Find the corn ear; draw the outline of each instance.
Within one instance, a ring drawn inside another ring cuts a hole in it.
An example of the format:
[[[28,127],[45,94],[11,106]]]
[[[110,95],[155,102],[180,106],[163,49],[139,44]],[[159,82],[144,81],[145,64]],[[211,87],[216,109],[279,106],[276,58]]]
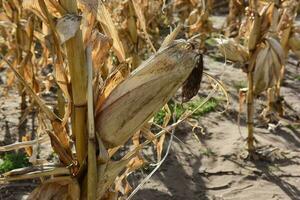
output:
[[[193,50],[192,45],[182,40],[180,41],[176,41],[171,45],[160,51],[146,61],[129,75],[129,77],[118,85],[105,100],[100,109],[96,114],[96,129],[105,146],[108,147],[114,147],[123,144],[155,114],[162,107],[163,107],[180,86],[187,78],[197,63],[197,53]]]
[[[235,62],[239,62],[243,63],[247,61],[249,58],[249,53],[248,53],[246,48],[233,39],[216,39],[216,40],[219,45],[219,49],[221,53],[226,57],[224,58]]]
[[[265,40],[263,47],[257,49],[257,54],[255,62],[254,73],[254,94],[257,95],[264,91],[265,91],[269,88],[274,87],[280,78],[280,71],[284,62],[284,53],[279,41],[278,41],[274,38],[269,37]]]

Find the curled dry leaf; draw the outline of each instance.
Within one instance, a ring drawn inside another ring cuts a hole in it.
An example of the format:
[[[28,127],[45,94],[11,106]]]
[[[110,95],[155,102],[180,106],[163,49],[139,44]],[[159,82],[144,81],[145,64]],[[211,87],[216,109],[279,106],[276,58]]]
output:
[[[28,134],[28,133],[24,136],[22,136],[22,142],[27,142],[31,140],[31,134]],[[33,151],[31,146],[27,147],[25,147],[25,151],[26,153],[29,157],[33,155],[32,154]]]
[[[281,68],[284,63],[284,55],[283,50],[280,44],[276,39],[269,37],[270,38],[266,38],[265,42],[264,42],[262,47],[258,48],[257,51],[254,69],[254,94],[257,95],[271,87],[275,86],[280,77],[280,72]]]
[[[100,109],[97,110],[96,117],[96,128],[106,147],[114,147],[123,144],[155,114],[172,96],[187,78],[196,65],[198,55],[191,44],[181,40],[175,42],[171,45],[160,51],[151,57],[135,70],[131,74],[128,78],[115,87],[115,88],[104,101]]]
[[[106,59],[109,55],[109,51],[111,48],[113,43],[112,39],[101,33],[97,31],[93,31],[91,39],[93,47],[92,54],[92,58],[94,70],[97,73],[104,63]]]
[[[100,23],[106,35],[111,36],[109,37],[113,38],[113,47],[116,54],[120,62],[124,62],[126,58],[124,47],[119,36],[118,31],[114,24],[111,16],[109,12],[105,6],[102,2],[99,2],[97,13],[97,19]]]
[[[238,43],[236,40],[232,39],[216,39],[216,40],[219,45],[219,49],[221,53],[225,56],[225,58],[234,62],[238,62],[245,63],[249,58],[249,54],[246,48]]]
[[[145,16],[144,16],[142,8],[140,6],[140,2],[139,4],[138,0],[132,0],[132,1],[137,17],[139,20],[141,27],[145,34],[147,40],[151,48],[155,53],[156,51],[156,50],[152,43],[149,35],[147,31],[147,28]]]
[[[75,14],[66,14],[66,15],[59,19],[56,25],[56,30],[60,38],[60,43],[62,44],[66,41],[75,36],[76,33],[80,26],[81,20],[81,16],[79,16]]]

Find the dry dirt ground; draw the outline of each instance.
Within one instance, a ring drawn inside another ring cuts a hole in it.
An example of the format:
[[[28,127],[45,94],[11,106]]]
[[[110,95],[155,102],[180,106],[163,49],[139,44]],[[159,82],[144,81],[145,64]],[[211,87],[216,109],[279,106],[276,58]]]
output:
[[[175,134],[180,140],[174,139],[169,155],[161,167],[133,198],[137,200],[240,200],[244,199],[251,200],[300,200],[300,128],[299,124],[300,108],[300,82],[299,78],[300,72],[296,65],[288,64],[287,70],[282,89],[285,104],[287,120],[281,120],[279,126],[274,128],[271,124],[269,128],[260,122],[257,118],[263,107],[265,97],[263,96],[255,102],[256,113],[255,128],[255,135],[261,156],[259,160],[253,161],[245,160],[245,141],[240,135],[237,124],[238,108],[238,88],[246,85],[246,77],[242,70],[215,60],[209,56],[205,56],[205,71],[223,81],[230,96],[230,105],[226,113],[212,112],[199,118],[199,124],[203,127],[203,131],[197,134],[200,143],[192,133],[190,125],[184,124],[179,126]],[[19,100],[17,93],[11,93],[5,98],[2,94],[4,85],[0,85],[0,145],[11,143],[17,140],[19,113]],[[27,193],[31,191],[37,183],[33,182],[19,182],[0,186],[0,200],[24,199]],[[205,77],[199,95],[206,96],[211,89]],[[245,115],[245,111],[241,117],[241,132],[244,139],[247,133]],[[146,174],[141,172],[134,175],[132,186],[136,187]],[[221,103],[217,110],[221,112],[223,107]],[[288,58],[294,62],[294,58]],[[29,127],[31,122],[29,118]]]
[[[182,141],[174,140],[169,156],[159,170],[144,186],[135,196],[135,200],[151,200],[155,199],[174,200],[188,199],[193,200],[208,200],[212,199],[225,200],[238,200],[242,199],[253,200],[277,200],[300,199],[300,129],[299,125],[300,107],[300,81],[295,79],[299,72],[295,65],[287,65],[287,71],[282,90],[286,106],[286,115],[298,122],[297,127],[283,120],[281,125],[274,129],[265,127],[256,120],[255,136],[258,142],[259,151],[264,155],[257,161],[248,161],[244,159],[246,143],[239,133],[237,122],[238,108],[238,97],[237,86],[245,84],[240,81],[246,80],[245,74],[241,70],[206,57],[205,62],[205,71],[221,79],[225,85],[230,95],[230,107],[225,113],[213,112],[199,118],[199,122],[205,132],[198,134],[200,143],[192,133],[190,127],[186,125],[180,126],[175,134]],[[241,132],[244,139],[247,135],[245,112],[241,117]],[[258,115],[262,108],[263,100],[256,100],[255,107]],[[199,95],[205,95],[209,89],[205,83],[208,79],[205,79]]]

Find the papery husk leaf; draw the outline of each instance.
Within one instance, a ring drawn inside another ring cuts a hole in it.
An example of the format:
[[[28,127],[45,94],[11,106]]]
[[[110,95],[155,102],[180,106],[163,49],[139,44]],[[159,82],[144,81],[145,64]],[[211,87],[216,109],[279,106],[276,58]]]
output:
[[[219,44],[219,49],[221,53],[226,57],[224,58],[235,62],[239,62],[243,63],[249,60],[249,55],[247,49],[243,46],[239,44],[236,40],[232,39],[216,39],[216,40]]]
[[[118,85],[105,100],[96,116],[96,128],[106,147],[114,147],[123,144],[155,114],[172,96],[186,79],[195,66],[197,61],[196,59],[197,53],[192,48],[191,44],[181,40],[174,43],[151,57],[135,70],[131,74],[128,78]]]
[[[256,57],[253,80],[254,86],[254,94],[257,95],[271,87],[275,86],[278,81],[280,77],[280,71],[284,62],[284,57],[283,50],[280,44],[276,39],[272,38],[268,37],[270,38],[266,38],[265,43],[264,41],[265,46],[257,49],[258,52]]]
[[[269,82],[269,77],[268,75],[270,67],[268,64],[268,59],[272,59],[269,57],[268,58],[269,53],[269,49],[268,47],[264,47],[266,48],[259,49],[259,53],[257,55],[254,72],[254,92],[255,94],[259,94],[265,90],[266,89],[267,89]]]

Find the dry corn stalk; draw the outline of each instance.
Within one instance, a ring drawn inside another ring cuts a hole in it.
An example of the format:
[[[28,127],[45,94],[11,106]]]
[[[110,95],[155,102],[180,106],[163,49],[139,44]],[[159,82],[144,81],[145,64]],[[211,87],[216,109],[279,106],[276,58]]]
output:
[[[96,115],[96,129],[104,143],[108,147],[115,147],[124,143],[139,129],[167,102],[180,86],[187,78],[195,66],[196,64],[198,54],[194,51],[192,45],[184,41],[176,41],[175,43],[161,50],[156,54],[150,58],[134,71],[133,71],[129,77],[118,85],[105,100],[101,108]]]
[[[247,18],[240,30],[240,35],[245,37],[249,40],[246,40],[247,48],[240,45],[238,40],[219,40],[221,53],[227,58],[232,61],[241,63],[245,66],[245,70],[247,73],[248,80],[247,101],[247,115],[248,137],[248,150],[250,154],[255,152],[253,129],[254,131],[253,118],[254,109],[253,105],[254,97],[267,90],[276,86],[276,85],[280,79],[280,72],[284,63],[284,52],[282,47],[276,34],[276,28],[278,24],[278,16],[279,18],[278,10],[274,3],[263,3],[256,0],[253,0],[249,2],[250,7],[246,9],[246,14]]]

